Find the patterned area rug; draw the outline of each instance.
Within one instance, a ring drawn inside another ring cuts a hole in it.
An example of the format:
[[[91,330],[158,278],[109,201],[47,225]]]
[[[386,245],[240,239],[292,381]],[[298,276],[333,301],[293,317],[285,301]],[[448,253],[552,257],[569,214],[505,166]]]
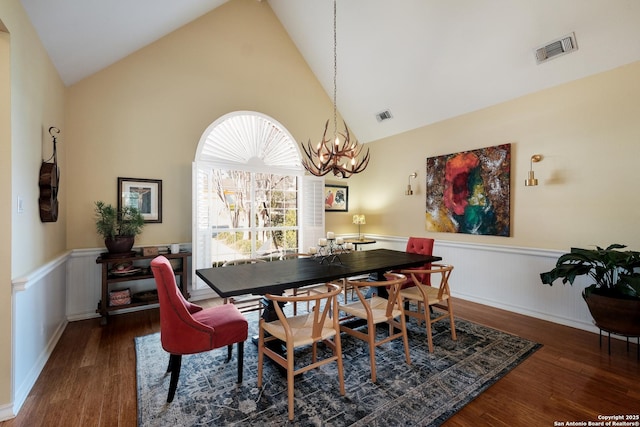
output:
[[[293,426],[376,426],[407,425],[438,426],[537,350],[542,345],[503,332],[456,318],[457,341],[452,341],[448,321],[437,322],[434,326],[434,353],[428,353],[425,329],[413,320],[408,322],[411,365],[405,364],[402,340],[395,340],[376,349],[377,384],[371,383],[368,348],[365,342],[342,334],[346,395],[340,397],[336,364],[326,365],[297,377],[295,383],[295,418]],[[138,426],[221,426],[288,425],[286,377],[280,373],[270,361],[265,362],[263,389],[257,389],[257,349],[250,339],[245,343],[243,384],[237,385],[236,347],[232,360],[226,364],[226,348],[183,357],[182,369],[175,398],[171,404],[166,403],[170,375],[165,374],[169,355],[161,349],[160,334],[136,337]],[[247,314],[251,336],[257,334],[257,313]],[[310,357],[310,351],[303,349],[296,354],[297,361]]]

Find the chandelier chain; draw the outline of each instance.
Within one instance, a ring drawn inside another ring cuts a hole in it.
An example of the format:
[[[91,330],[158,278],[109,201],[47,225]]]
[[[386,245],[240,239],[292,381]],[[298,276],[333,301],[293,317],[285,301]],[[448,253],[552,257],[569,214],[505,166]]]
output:
[[[334,57],[333,92],[333,110],[334,132],[334,141],[338,134],[337,129],[337,11],[336,0],[334,0],[333,15],[333,36],[334,42],[333,47],[334,53]]]

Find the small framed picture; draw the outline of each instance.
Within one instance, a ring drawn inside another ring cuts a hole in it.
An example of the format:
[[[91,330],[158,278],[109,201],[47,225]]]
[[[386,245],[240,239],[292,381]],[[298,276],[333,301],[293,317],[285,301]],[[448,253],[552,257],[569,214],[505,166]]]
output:
[[[348,212],[348,186],[340,185],[333,185],[325,184],[325,211],[333,211]]]
[[[153,179],[127,178],[118,177],[118,212],[125,206],[129,206],[138,208],[145,220],[145,223],[162,223],[162,181]]]

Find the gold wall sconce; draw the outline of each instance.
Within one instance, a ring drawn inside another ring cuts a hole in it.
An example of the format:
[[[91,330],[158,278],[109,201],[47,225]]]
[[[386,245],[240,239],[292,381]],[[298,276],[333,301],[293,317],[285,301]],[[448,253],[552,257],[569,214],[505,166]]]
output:
[[[411,179],[417,177],[417,172],[414,172],[408,176],[408,183],[406,191],[405,190],[405,195],[413,195],[413,191],[411,185]]]
[[[532,164],[535,162],[540,162],[543,158],[543,156],[539,154],[535,154],[531,156],[530,163],[530,170],[528,174],[528,179],[525,180],[525,186],[537,186],[539,181],[535,178],[533,169],[532,168]]]

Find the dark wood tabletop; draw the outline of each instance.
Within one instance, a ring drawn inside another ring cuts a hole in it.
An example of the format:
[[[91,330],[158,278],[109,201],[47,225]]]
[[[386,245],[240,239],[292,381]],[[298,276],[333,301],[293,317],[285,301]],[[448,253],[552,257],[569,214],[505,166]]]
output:
[[[407,253],[402,251],[383,249],[364,251],[355,251],[338,255],[341,262],[326,263],[314,258],[295,258],[269,262],[200,269],[196,270],[196,274],[221,297],[229,297],[248,294],[279,294],[288,289],[369,273],[421,266],[430,262],[440,261],[442,257]]]

